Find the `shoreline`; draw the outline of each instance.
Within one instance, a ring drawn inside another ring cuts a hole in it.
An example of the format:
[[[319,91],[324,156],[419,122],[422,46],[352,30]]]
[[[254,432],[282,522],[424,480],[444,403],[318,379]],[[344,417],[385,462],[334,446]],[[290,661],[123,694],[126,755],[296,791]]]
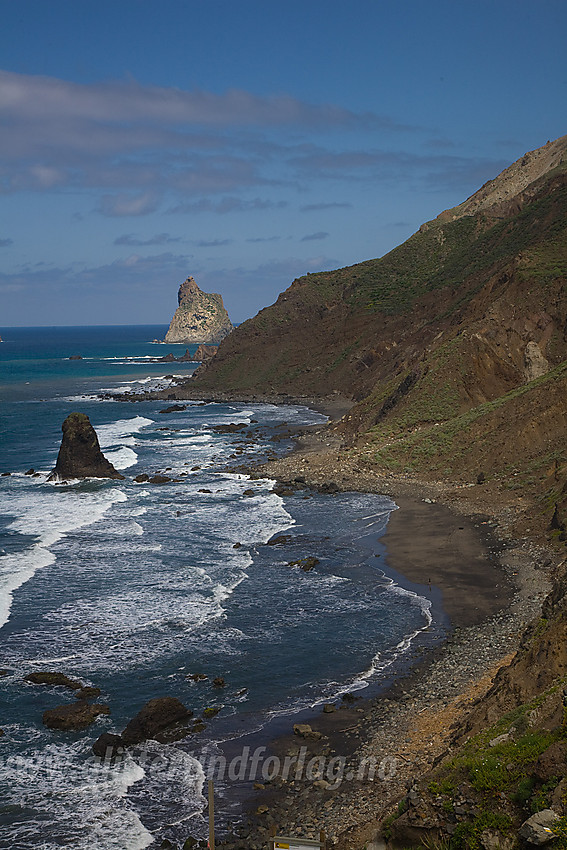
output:
[[[408,474],[381,473],[359,453],[342,451],[342,440],[326,426],[314,426],[294,432],[295,448],[286,455],[266,463],[233,469],[256,478],[270,477],[285,487],[307,487],[324,492],[348,491],[371,492],[392,497],[399,509],[391,513],[382,543],[387,547],[386,565],[429,599],[437,592],[437,601],[452,621],[453,631],[442,644],[433,648],[416,646],[407,656],[409,669],[395,672],[378,693],[327,714],[311,712],[309,724],[322,737],[317,741],[299,739],[292,731],[294,722],[305,722],[305,714],[285,717],[290,733],[275,735],[267,751],[285,758],[307,744],[310,756],[344,757],[354,776],[361,760],[383,754],[395,760],[396,768],[384,781],[345,781],[333,789],[312,778],[262,783],[261,787],[242,789],[244,818],[234,832],[218,842],[219,849],[266,848],[271,828],[313,839],[324,829],[329,845],[346,850],[359,850],[376,837],[380,822],[406,792],[406,781],[436,764],[449,750],[453,732],[471,706],[488,691],[499,668],[512,660],[525,626],[539,615],[547,591],[555,553],[534,541],[518,538],[518,516],[522,512],[511,499],[495,498],[488,488],[457,483],[422,481]],[[235,395],[186,393],[177,390],[175,399],[306,405],[330,416],[331,424],[349,409],[349,400]]]
[[[352,466],[341,457],[337,439],[325,426],[297,435],[296,448],[282,458],[244,470],[253,477],[269,477],[292,488],[298,475],[310,487],[375,493],[391,497],[399,507],[389,517],[387,530],[381,539],[387,550],[386,564],[422,595],[431,599],[437,591],[441,606],[454,627],[448,638],[435,648],[417,646],[409,653],[410,670],[396,671],[379,692],[329,714],[321,713],[308,721],[323,743],[298,740],[293,733],[273,738],[268,752],[284,757],[298,752],[298,744],[308,744],[309,756],[345,756],[348,777],[363,760],[383,754],[396,762],[395,774],[382,781],[343,782],[333,789],[312,778],[266,783],[248,803],[248,822],[229,838],[226,847],[264,848],[274,825],[286,833],[314,839],[324,829],[328,844],[346,850],[358,850],[377,837],[380,823],[405,792],[407,779],[434,766],[449,750],[453,731],[469,708],[488,691],[498,670],[512,660],[524,629],[539,613],[550,586],[547,571],[553,559],[546,548],[511,535],[506,510],[498,512],[489,501],[470,499],[454,485],[419,481],[408,476],[382,475]],[[290,729],[305,717],[288,717]]]
[[[290,732],[271,740],[269,752],[281,758],[296,754],[301,744],[308,746],[308,756],[342,757],[346,759],[345,772],[356,775],[363,759],[396,760],[394,775],[388,781],[343,781],[338,788],[326,788],[307,778],[285,783],[270,783],[258,792],[249,805],[250,820],[241,836],[251,849],[265,847],[271,823],[281,826],[283,833],[316,838],[321,828],[327,833],[329,845],[346,850],[358,850],[375,836],[379,823],[399,797],[406,793],[406,780],[418,769],[425,772],[446,752],[451,735],[451,727],[473,702],[488,690],[498,669],[511,660],[525,625],[537,616],[545,594],[539,574],[537,593],[527,573],[514,593],[511,583],[518,564],[514,558],[511,566],[504,551],[502,575],[509,575],[509,593],[502,604],[497,600],[490,611],[467,605],[473,622],[455,628],[441,644],[434,647],[413,646],[406,660],[406,670],[393,668],[377,694],[362,697],[330,714],[309,712],[286,718]],[[299,739],[291,731],[294,724],[306,722],[323,738],[317,742]],[[401,508],[390,515],[399,517],[400,530],[405,520]],[[463,524],[462,516],[454,513],[454,525]],[[457,607],[465,613],[467,606],[465,599]],[[409,534],[417,529],[405,528]]]

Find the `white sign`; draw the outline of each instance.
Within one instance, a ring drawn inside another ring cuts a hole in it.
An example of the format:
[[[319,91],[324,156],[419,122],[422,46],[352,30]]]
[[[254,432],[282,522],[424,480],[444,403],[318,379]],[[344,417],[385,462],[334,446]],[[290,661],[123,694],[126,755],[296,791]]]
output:
[[[323,846],[320,842],[302,838],[280,837],[276,837],[274,840],[274,850],[320,850]]]

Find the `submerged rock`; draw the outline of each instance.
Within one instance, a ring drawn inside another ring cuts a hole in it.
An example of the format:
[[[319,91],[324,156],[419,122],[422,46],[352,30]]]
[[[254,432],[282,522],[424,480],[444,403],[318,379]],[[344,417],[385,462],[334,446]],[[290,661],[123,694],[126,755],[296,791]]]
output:
[[[155,484],[165,484],[173,480],[168,476],[157,474],[148,479],[148,483]]]
[[[248,423],[229,423],[227,424],[222,424],[211,426],[210,430],[219,433],[235,433],[244,430],[248,428]]]
[[[193,712],[186,708],[176,697],[162,697],[149,700],[138,713],[128,724],[122,734],[122,739],[125,745],[133,745],[148,739],[160,739],[161,733],[175,725],[190,718]]]
[[[97,435],[86,414],[73,412],[65,420],[62,425],[63,437],[56,464],[48,480],[54,480],[89,477],[119,479],[125,479],[104,456],[101,451]]]
[[[319,559],[315,557],[311,556],[289,562],[287,566],[298,566],[304,571],[310,571],[319,563]]]
[[[76,698],[80,700],[91,700],[101,695],[101,689],[97,687],[85,686],[80,689],[76,694]]]

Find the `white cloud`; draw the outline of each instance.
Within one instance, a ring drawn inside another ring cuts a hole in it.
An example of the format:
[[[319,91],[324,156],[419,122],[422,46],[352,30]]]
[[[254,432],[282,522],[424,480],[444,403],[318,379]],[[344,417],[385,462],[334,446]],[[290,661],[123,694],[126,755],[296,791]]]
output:
[[[224,197],[218,201],[214,201],[208,198],[202,198],[198,201],[181,204],[171,208],[167,212],[175,214],[182,213],[182,214],[195,213],[210,212],[218,214],[224,214],[238,212],[261,211],[271,209],[282,209],[288,206],[287,201],[274,201],[266,199],[255,198],[250,200],[242,199],[235,197]]]
[[[117,123],[136,122],[145,124],[164,123],[214,126],[241,125],[311,125],[340,126],[363,123],[397,127],[391,120],[369,114],[361,116],[342,108],[328,104],[318,105],[309,104],[287,95],[261,97],[242,90],[230,90],[222,95],[198,90],[188,91],[176,88],[142,85],[133,80],[108,82],[86,85],[50,77],[25,75],[0,70],[0,108],[8,115],[34,121],[42,116],[58,120],[67,119]]]
[[[161,245],[171,243],[182,242],[181,237],[174,237],[167,233],[162,233],[146,238],[137,237],[133,234],[124,234],[118,237],[114,241],[114,245],[137,246],[150,246]]]
[[[152,193],[145,193],[141,195],[120,194],[114,195],[104,195],[101,199],[100,205],[98,210],[102,215],[112,217],[140,216],[155,211],[158,205],[158,198]]]
[[[329,235],[329,232],[320,231],[311,234],[305,235],[300,241],[304,242],[309,241],[314,241],[326,239]]]

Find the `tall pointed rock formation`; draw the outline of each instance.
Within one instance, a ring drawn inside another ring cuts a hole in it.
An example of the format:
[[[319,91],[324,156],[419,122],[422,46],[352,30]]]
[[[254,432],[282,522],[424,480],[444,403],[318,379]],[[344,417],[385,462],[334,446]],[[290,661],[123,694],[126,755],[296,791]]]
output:
[[[62,427],[63,437],[55,467],[48,480],[57,480],[88,477],[121,479],[125,479],[102,454],[96,433],[86,414],[73,411],[64,421]]]
[[[179,305],[174,315],[165,338],[168,343],[198,344],[205,343],[218,343],[232,331],[233,327],[223,303],[222,295],[214,293],[206,293],[200,290],[193,277],[189,276],[180,286],[178,294],[178,301]]]

